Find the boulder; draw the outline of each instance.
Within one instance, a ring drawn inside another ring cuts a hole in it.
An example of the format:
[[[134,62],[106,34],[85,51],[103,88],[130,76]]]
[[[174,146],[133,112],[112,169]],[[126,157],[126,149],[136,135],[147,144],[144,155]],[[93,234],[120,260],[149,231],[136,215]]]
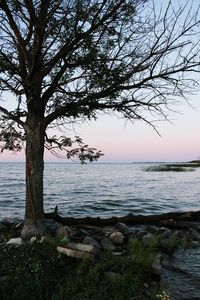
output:
[[[158,229],[157,233],[157,237],[160,239],[164,239],[168,238],[172,235],[172,231],[169,229],[164,227],[160,227],[162,228]]]
[[[77,229],[74,237],[79,239],[83,239],[84,237],[88,236],[88,231],[81,228],[79,229]]]
[[[77,228],[76,226],[72,226],[68,227],[69,226],[62,226],[65,227],[67,229],[66,232],[67,234],[66,235],[71,238],[75,240],[82,241],[87,235],[88,237],[88,232],[85,230],[81,228]]]
[[[165,253],[171,254],[176,250],[179,245],[179,240],[177,236],[178,235],[172,234],[169,238],[165,239],[160,239],[160,246],[164,252],[167,252]]]
[[[153,226],[148,226],[147,229],[147,231],[153,234],[157,234],[158,228],[159,227]]]
[[[164,234],[162,233],[168,232],[169,234],[172,233],[171,230],[165,227],[160,227],[157,231],[158,236],[160,234]]]
[[[192,228],[189,228],[188,232],[188,236],[193,240],[198,241],[200,241],[200,233],[196,230]]]
[[[151,246],[156,243],[156,239],[155,235],[151,233],[149,233],[145,234],[142,238],[142,240],[145,246]]]
[[[95,239],[88,236],[86,236],[83,240],[83,244],[93,245],[94,246],[99,249],[101,249],[102,248],[98,241]]]
[[[141,238],[149,233],[148,231],[144,230],[138,230],[135,235],[136,235],[136,237],[140,239]]]
[[[112,241],[107,238],[103,238],[101,241],[101,244],[104,250],[111,251],[116,251],[116,247]]]
[[[115,225],[115,228],[113,229],[116,229],[120,232],[125,236],[128,236],[131,232],[128,226],[123,223],[119,222]]]
[[[158,253],[154,260],[152,264],[152,269],[151,267],[152,274],[157,275],[155,276],[160,276],[161,274],[161,268],[162,270],[161,263],[161,257]]]
[[[109,240],[111,240],[114,244],[121,245],[124,243],[124,235],[119,231],[116,231],[112,232],[109,236]]]
[[[67,237],[69,237],[71,234],[71,230],[68,226],[64,226],[61,224],[59,224],[56,230],[56,236],[60,238]]]

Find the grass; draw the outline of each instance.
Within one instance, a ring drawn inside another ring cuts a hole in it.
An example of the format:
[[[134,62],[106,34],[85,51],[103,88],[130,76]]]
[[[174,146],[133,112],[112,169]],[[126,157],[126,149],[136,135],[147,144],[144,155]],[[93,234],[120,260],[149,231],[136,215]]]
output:
[[[189,164],[170,164],[155,166],[149,167],[145,169],[145,171],[150,172],[190,172],[195,170],[195,168],[200,167],[200,165],[196,164],[191,164],[187,163]]]
[[[103,254],[99,259],[94,262],[90,262],[86,260],[78,261],[60,254],[56,250],[55,245],[48,241],[42,243],[26,244],[19,247],[0,245],[0,300],[33,300],[35,299],[44,300],[100,300],[114,299],[112,300],[139,299],[143,299],[144,286],[144,282],[150,284],[151,280],[151,268],[153,260],[155,256],[155,249],[154,245],[146,247],[137,238],[129,241],[125,255],[121,256],[115,256],[108,252]],[[148,299],[155,299],[153,296]]]

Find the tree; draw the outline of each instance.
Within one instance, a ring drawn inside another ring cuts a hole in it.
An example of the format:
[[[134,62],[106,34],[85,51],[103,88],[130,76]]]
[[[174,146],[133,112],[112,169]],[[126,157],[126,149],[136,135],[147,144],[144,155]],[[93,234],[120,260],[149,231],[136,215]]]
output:
[[[126,118],[132,121],[140,119],[154,126],[150,116],[161,115],[166,117],[166,109],[172,100],[185,96],[187,92],[193,90],[198,85],[196,74],[199,70],[199,42],[198,38],[199,24],[199,12],[197,8],[193,14],[193,8],[186,5],[173,8],[171,2],[163,9],[158,7],[146,0],[57,0],[0,0],[0,88],[2,101],[9,98],[8,91],[14,95],[16,100],[12,103],[13,109],[8,109],[6,100],[1,102],[0,111],[0,121],[1,127],[0,138],[2,151],[6,149],[14,151],[20,151],[25,143],[26,149],[26,203],[24,227],[22,231],[22,237],[42,235],[45,231],[43,203],[43,171],[44,167],[43,156],[45,147],[55,153],[57,148],[66,151],[67,157],[78,156],[82,162],[88,159],[91,161],[96,159],[102,154],[95,149],[87,147],[78,136],[73,140],[61,132],[58,136],[50,134],[52,127],[60,128],[69,124],[97,118],[100,111],[120,113]],[[74,142],[79,145],[73,149]]]

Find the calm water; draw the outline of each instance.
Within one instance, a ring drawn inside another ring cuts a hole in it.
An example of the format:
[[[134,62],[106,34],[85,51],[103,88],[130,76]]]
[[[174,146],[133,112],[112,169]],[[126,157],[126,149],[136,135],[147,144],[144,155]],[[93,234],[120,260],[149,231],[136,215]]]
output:
[[[196,210],[200,210],[200,168],[193,172],[146,172],[145,169],[149,164],[93,164],[85,165],[73,164],[47,163],[45,166],[44,189],[45,211],[51,211],[57,204],[60,214],[68,216],[101,216],[108,217],[114,215],[121,216],[129,213],[140,214],[153,214],[171,211]],[[0,162],[0,219],[4,217],[24,217],[24,212],[25,185],[24,176],[24,163],[6,163]]]

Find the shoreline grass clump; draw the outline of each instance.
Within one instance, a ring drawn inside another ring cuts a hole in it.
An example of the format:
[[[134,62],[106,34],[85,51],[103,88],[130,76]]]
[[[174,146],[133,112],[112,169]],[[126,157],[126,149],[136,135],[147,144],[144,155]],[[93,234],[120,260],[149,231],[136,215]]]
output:
[[[192,165],[192,168],[189,164],[189,166],[184,165],[180,165],[176,164],[178,165],[166,165],[152,166],[145,169],[145,171],[150,172],[191,172],[195,170],[195,169]]]

